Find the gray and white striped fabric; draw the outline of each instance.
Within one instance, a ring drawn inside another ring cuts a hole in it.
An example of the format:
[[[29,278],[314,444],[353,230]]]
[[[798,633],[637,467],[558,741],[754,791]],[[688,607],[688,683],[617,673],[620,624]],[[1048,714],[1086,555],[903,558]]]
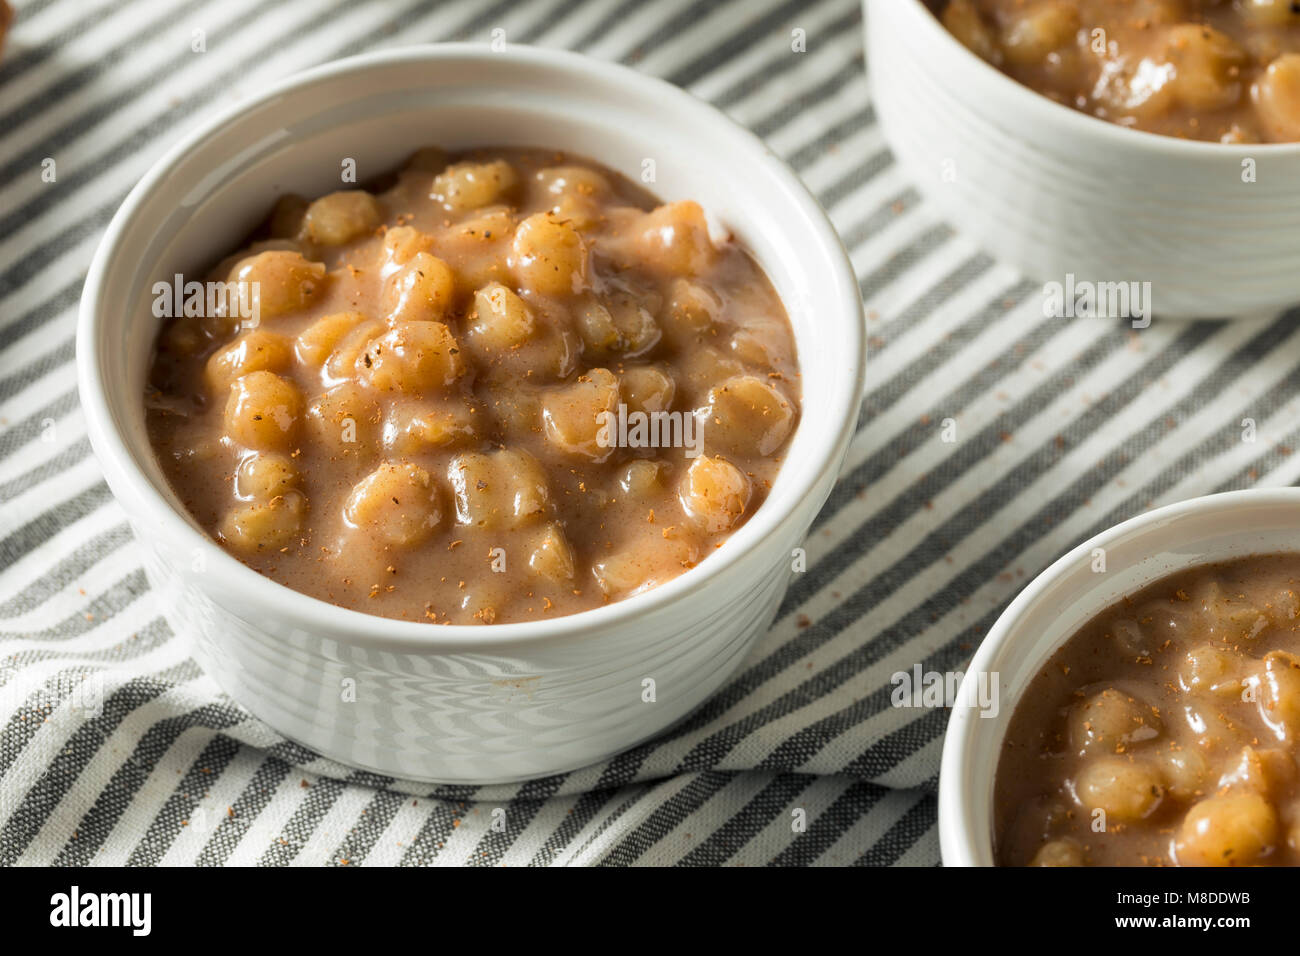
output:
[[[30,0],[21,5],[0,68],[0,862],[7,864],[653,864],[938,864],[934,793],[946,711],[891,708],[889,676],[917,664],[939,672],[961,668],[998,613],[1030,577],[1082,538],[1154,505],[1213,491],[1296,482],[1300,459],[1300,325],[1293,316],[1255,322],[1159,322],[1141,333],[1099,320],[1043,320],[1037,288],[953,233],[894,162],[874,121],[856,1],[547,0],[360,3],[355,0]],[[574,48],[667,78],[717,105],[764,137],[818,194],[850,247],[868,312],[871,353],[865,410],[842,477],[807,543],[809,566],[790,591],[777,622],[739,674],[701,710],[666,736],[597,767],[517,786],[433,788],[351,771],[282,739],[219,693],[160,615],[141,570],[136,546],[89,450],[72,370],[74,311],[93,248],[124,195],[167,145],[205,114],[298,69],[374,48],[449,39],[487,40],[500,27],[510,42]],[[72,698],[86,674],[102,685],[102,714],[88,717]],[[792,51],[792,30],[805,30],[806,52]],[[495,808],[506,809],[504,833],[491,827]],[[1244,418],[1256,422],[1255,441],[1242,441]],[[192,51],[195,30],[204,30],[206,52]],[[957,440],[940,435],[951,418]]]

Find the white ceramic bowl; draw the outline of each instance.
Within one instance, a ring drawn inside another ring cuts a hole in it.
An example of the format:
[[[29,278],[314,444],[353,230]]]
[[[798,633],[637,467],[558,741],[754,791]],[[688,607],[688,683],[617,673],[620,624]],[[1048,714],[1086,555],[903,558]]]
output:
[[[586,765],[654,735],[698,706],[729,676],[770,622],[789,579],[791,556],[829,493],[858,416],[864,358],[864,335],[855,275],[832,225],[796,177],[754,136],[678,88],[621,67],[564,52],[451,44],[402,49],[340,61],[289,79],[199,127],[162,158],[132,192],[106,232],[85,284],[77,342],[80,391],[94,448],[147,556],[146,570],[177,630],[194,638],[198,660],[229,694],[278,731],[335,760],[402,778],[481,784],[539,776]],[[338,608],[287,589],[243,566],[202,533],[169,489],[147,441],[142,395],[157,322],[147,306],[153,281],[202,269],[241,241],[282,191],[321,194],[337,187],[342,158],[355,158],[361,179],[390,169],[420,145],[456,148],[491,144],[549,146],[583,154],[637,179],[647,158],[658,166],[654,189],[663,199],[696,198],[707,208],[713,226],[733,232],[764,267],[790,312],[802,368],[804,412],[769,498],[747,524],[698,567],[655,590],[579,615],[523,624],[460,628],[390,620]],[[642,700],[646,679],[655,680],[655,703]]]
[[[953,38],[919,0],[864,0],[868,65],[874,105],[888,143],[923,193],[940,207],[952,223],[1009,264],[1040,281],[1065,283],[1068,274],[1087,282],[1147,281],[1156,316],[1181,317],[1252,314],[1300,302],[1300,144],[1240,145],[1194,142],[1123,128],[1062,106],[1002,74]],[[1256,182],[1243,183],[1243,162],[1254,162]]]
[[[996,769],[1005,732],[1025,687],[1048,660],[1082,625],[1112,604],[1167,575],[1189,568],[1255,554],[1300,551],[1300,488],[1250,490],[1204,496],[1156,509],[1117,525],[1078,546],[1036,577],[1005,610],[978,648],[962,686],[974,690],[984,675],[998,675],[1000,692],[996,716],[983,717],[977,701],[960,694],[950,718],[944,743],[939,786],[939,825],[941,852],[944,865],[993,866],[993,794]],[[1092,571],[1096,549],[1105,549],[1106,572]]]

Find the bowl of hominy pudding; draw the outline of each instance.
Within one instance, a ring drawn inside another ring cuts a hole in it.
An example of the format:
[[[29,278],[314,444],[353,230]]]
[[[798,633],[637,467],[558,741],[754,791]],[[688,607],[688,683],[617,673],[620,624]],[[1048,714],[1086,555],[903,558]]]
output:
[[[192,641],[196,659],[230,696],[280,733],[333,760],[406,779],[480,784],[538,777],[586,765],[647,739],[689,714],[729,677],[774,616],[808,527],[828,494],[858,417],[866,350],[856,278],[832,225],[795,176],[754,136],[681,90],[627,69],[557,50],[451,44],[387,51],[330,64],[279,83],[201,125],[160,160],[123,204],[94,259],[82,301],[77,346],[80,389],[95,452],[144,552],[147,575],[173,627]]]
[[[972,659],[945,737],[939,785],[939,828],[943,862],[963,866],[1300,866],[1300,488],[1267,488],[1208,495],[1152,510],[1085,541],[1035,578],[1001,614]],[[972,693],[978,686],[997,687],[996,708]]]
[[[995,255],[1048,287],[1141,289],[1142,303],[1087,304],[1098,316],[1136,318],[1140,327],[1155,317],[1255,316],[1300,302],[1294,267],[1300,253],[1300,70],[1300,7],[1276,0],[865,0],[869,68],[874,106],[894,155],[950,220]]]

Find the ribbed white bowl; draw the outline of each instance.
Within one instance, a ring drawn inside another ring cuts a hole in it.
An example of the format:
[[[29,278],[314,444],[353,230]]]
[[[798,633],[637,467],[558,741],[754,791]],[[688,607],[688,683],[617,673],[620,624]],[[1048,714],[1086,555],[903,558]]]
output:
[[[1036,279],[1065,283],[1067,274],[1089,282],[1147,281],[1157,316],[1191,317],[1244,315],[1283,308],[1300,301],[1300,144],[1239,145],[1193,142],[1122,128],[1064,107],[1006,77],[957,42],[919,0],[863,0],[867,26],[867,60],[875,109],[889,145],[924,194],[938,204],[952,223],[1002,259]],[[1243,166],[1253,163],[1255,182],[1243,182]]]
[[[478,46],[439,44],[344,60],[289,80],[201,127],[162,159],[124,202],[95,257],[83,296],[78,334],[78,374],[93,447],[146,552],[146,569],[179,633],[193,637],[197,659],[235,699],[284,735],[344,763],[406,778],[483,784],[544,775],[591,763],[657,733],[701,704],[733,671],[775,614],[790,573],[792,555],[830,491],[858,416],[865,338],[856,278],[829,220],[792,173],[752,135],[677,88],[626,69],[564,52],[521,47],[494,52]],[[336,187],[343,158],[355,159],[362,179],[392,167],[417,147],[434,142],[452,148],[491,144],[550,146],[589,156],[634,178],[654,159],[658,195],[701,200],[717,228],[733,232],[764,266],[790,312],[803,373],[803,415],[769,498],[750,521],[699,566],[659,589],[582,614],[523,624],[447,627],[383,619],[334,607],[278,585],[231,558],[202,533],[167,487],[144,433],[143,390],[156,323],[148,308],[153,281],[204,268],[243,238],[281,192],[321,193]]]
[[[993,801],[995,777],[1004,734],[1026,688],[1050,658],[1082,625],[1110,606],[1167,575],[1198,566],[1256,554],[1300,551],[1300,487],[1229,492],[1186,500],[1139,515],[1084,542],[1037,576],[1003,612],[979,647],[966,673],[963,694],[992,684],[991,675],[997,674],[998,708],[995,715],[985,716],[977,700],[961,695],[951,714],[944,741],[939,786],[939,827],[942,861],[947,866],[993,866]],[[1094,571],[1097,549],[1105,551],[1105,572]]]

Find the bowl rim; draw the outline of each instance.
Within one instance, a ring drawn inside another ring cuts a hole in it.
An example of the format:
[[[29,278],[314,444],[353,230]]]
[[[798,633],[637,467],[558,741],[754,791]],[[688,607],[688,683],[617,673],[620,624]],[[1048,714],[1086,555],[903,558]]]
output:
[[[1133,516],[1085,540],[1061,556],[1030,581],[999,616],[977,648],[966,671],[967,676],[987,670],[992,659],[1003,654],[1021,616],[1062,577],[1086,563],[1095,548],[1104,548],[1118,538],[1150,533],[1169,522],[1199,512],[1220,512],[1246,505],[1300,507],[1300,487],[1282,486],[1246,489],[1208,494],[1185,499]],[[987,822],[974,821],[965,795],[977,785],[981,787],[996,774],[997,762],[977,762],[970,753],[979,723],[975,706],[959,694],[947,723],[941,755],[938,789],[938,822],[941,856],[945,866],[976,866],[986,860],[996,865],[993,856],[993,835]],[[1002,702],[1014,711],[1015,701]],[[1093,613],[1100,613],[1106,606],[1098,606]]]
[[[862,0],[867,7],[887,3],[911,17],[932,41],[943,44],[961,61],[972,65],[1018,101],[1012,104],[1015,111],[1027,111],[1027,122],[1060,122],[1072,127],[1082,136],[1093,135],[1112,138],[1114,145],[1124,147],[1147,147],[1171,158],[1195,156],[1220,159],[1253,157],[1262,152],[1271,155],[1300,155],[1300,142],[1266,143],[1222,143],[1204,140],[1192,140],[1118,124],[1066,106],[1024,85],[974,53],[949,32],[925,0],[911,0],[901,5],[895,0]]]
[[[825,297],[839,304],[833,313],[839,339],[835,358],[848,363],[844,391],[822,415],[802,415],[794,433],[811,422],[826,421],[804,464],[804,473],[789,500],[796,505],[814,488],[827,466],[836,463],[855,429],[864,388],[866,346],[862,304],[853,265],[829,217],[797,175],[755,134],[722,112],[675,85],[625,66],[565,50],[514,44],[495,52],[487,43],[460,42],[409,45],[339,59],[289,76],[231,106],[217,111],[184,135],[153,164],[118,209],[98,245],[82,290],[76,336],[76,358],[79,395],[92,445],[116,498],[130,517],[145,517],[152,536],[165,536],[189,550],[204,549],[207,573],[225,580],[225,590],[245,593],[247,603],[241,612],[270,605],[297,625],[344,643],[419,654],[466,653],[531,647],[549,641],[591,637],[690,597],[749,552],[795,522],[796,507],[779,512],[764,505],[719,550],[671,581],[603,606],[553,618],[489,625],[441,625],[390,618],[337,606],[292,589],[249,568],[194,526],[158,493],[123,438],[106,396],[112,393],[101,374],[97,342],[110,261],[119,257],[121,241],[147,199],[180,163],[233,120],[280,97],[338,77],[406,63],[493,61],[508,57],[534,69],[580,76],[643,100],[652,98],[660,109],[720,125],[783,185],[792,212],[804,221],[818,241],[805,255],[822,259],[834,280]]]

